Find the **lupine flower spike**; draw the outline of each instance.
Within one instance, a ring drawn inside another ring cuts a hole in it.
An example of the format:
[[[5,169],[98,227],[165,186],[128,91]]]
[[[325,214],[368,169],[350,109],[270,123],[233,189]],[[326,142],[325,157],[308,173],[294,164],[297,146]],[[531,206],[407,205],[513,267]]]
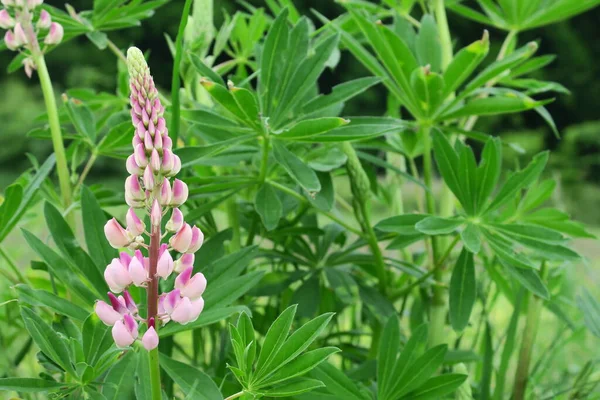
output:
[[[181,207],[188,198],[188,186],[178,179],[170,180],[181,169],[181,160],[172,151],[172,142],[169,138],[164,117],[164,112],[146,62],[141,51],[134,47],[128,50],[127,59],[130,78],[132,123],[135,129],[132,145],[132,155],[127,159],[126,168],[130,175],[125,182],[125,201],[130,207],[125,217],[125,227],[114,218],[108,221],[104,228],[106,238],[113,248],[127,248],[134,253],[124,251],[105,268],[104,277],[111,291],[108,295],[110,302],[98,301],[95,307],[96,314],[107,325],[112,326],[113,338],[118,347],[128,347],[139,339],[146,350],[157,348],[159,342],[158,331],[161,326],[172,320],[178,323],[187,324],[197,319],[204,307],[202,296],[207,284],[203,273],[193,273],[194,254],[202,245],[204,237],[200,229],[185,222]],[[131,285],[145,288],[147,292],[147,313],[145,317],[138,314],[138,308],[128,290]],[[167,293],[158,294],[159,280],[169,278],[174,273],[178,274],[174,281],[174,289]],[[149,216],[150,226],[144,224],[141,212]],[[166,221],[166,233],[162,236],[163,217]],[[182,253],[175,261],[174,253]],[[149,237],[149,244],[145,244],[145,236]],[[144,332],[140,339],[139,330]]]
[[[36,14],[35,10],[42,5],[43,0],[1,1],[5,8],[0,11],[0,28],[7,30],[4,36],[4,41],[9,50],[22,52],[26,56],[23,61],[24,70],[30,78],[34,70],[38,68],[34,60],[46,51],[48,46],[57,45],[62,41],[64,34],[64,30],[62,25],[56,22],[52,22],[51,16],[46,10],[42,10],[39,14],[35,22],[34,19]],[[40,46],[40,41],[43,37],[43,47]]]

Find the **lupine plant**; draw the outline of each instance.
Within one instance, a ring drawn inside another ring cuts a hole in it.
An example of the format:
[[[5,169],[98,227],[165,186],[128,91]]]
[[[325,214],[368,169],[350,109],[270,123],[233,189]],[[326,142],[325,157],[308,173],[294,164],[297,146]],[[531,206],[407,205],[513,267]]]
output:
[[[598,5],[598,0],[465,1],[339,0],[343,13],[333,16],[318,9],[303,15],[292,0],[268,0],[263,8],[245,2],[216,29],[212,0],[185,0],[176,37],[165,37],[173,58],[170,93],[156,84],[148,66],[163,63],[148,49],[120,48],[108,38],[109,31],[133,27],[167,1],[94,1],[93,9],[79,12],[67,4],[65,12],[37,1],[1,0],[0,27],[7,30],[3,46],[18,53],[8,69],[38,73],[48,110],[29,137],[54,141],[54,155],[33,167],[6,189],[0,211],[0,244],[26,215],[44,214],[45,228],[21,224],[21,234],[35,258],[28,267],[0,246],[2,276],[13,285],[1,307],[0,345],[9,358],[0,381],[0,389],[23,398],[252,400],[274,398],[368,400],[597,398],[597,346],[600,333],[598,293],[581,287],[573,275],[585,261],[574,244],[596,238],[584,224],[570,219],[560,202],[560,171],[551,171],[551,153],[530,154],[502,136],[501,118],[530,111],[557,141],[562,133],[546,106],[570,91],[559,83],[544,80],[542,73],[553,57],[542,53],[538,41],[521,42],[521,33],[565,20]],[[67,88],[58,107],[44,59],[67,40],[84,35],[100,50],[109,49],[118,66],[115,93],[97,93],[87,88]],[[118,188],[88,178],[102,158],[117,160]],[[376,115],[352,115],[363,96],[383,97],[387,107]],[[467,36],[452,36],[454,18],[464,17],[477,23]],[[351,60],[362,72],[348,80],[338,77],[340,60]],[[53,169],[59,180],[62,200],[52,187]],[[337,77],[331,90],[321,87],[328,75]],[[506,34],[497,44],[498,31]]]

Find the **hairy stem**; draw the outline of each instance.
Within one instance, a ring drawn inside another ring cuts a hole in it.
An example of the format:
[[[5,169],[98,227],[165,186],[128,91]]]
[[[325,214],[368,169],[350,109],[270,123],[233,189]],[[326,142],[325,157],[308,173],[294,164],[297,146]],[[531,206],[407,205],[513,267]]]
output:
[[[158,332],[159,324],[156,317],[158,312],[158,284],[157,267],[159,255],[161,236],[161,230],[160,225],[152,227],[150,239],[149,258],[149,276],[150,280],[147,287],[147,318],[149,322],[152,317],[156,320],[155,328]],[[152,400],[161,400],[162,396],[161,390],[160,373],[160,369],[158,355],[158,347],[149,352],[149,359],[151,375],[151,384]]]
[[[518,364],[515,376],[515,380],[513,398],[515,400],[524,400],[528,382],[531,359],[534,343],[536,339],[541,313],[543,306],[543,299],[537,297],[530,294],[526,323],[520,350]],[[540,279],[545,280],[547,273],[547,266],[543,263],[540,270]]]
[[[178,143],[180,123],[180,99],[179,95],[180,87],[180,67],[183,54],[183,42],[187,23],[190,11],[192,0],[186,0],[182,14],[175,46],[175,57],[173,65],[172,78],[172,90],[171,94],[172,100],[171,110],[172,114],[171,119],[171,123],[169,131],[172,138],[174,148],[176,148]]]
[[[56,166],[63,203],[63,208],[68,209],[72,202],[72,197],[69,170],[60,125],[57,107],[54,92],[43,54],[35,52],[33,52],[34,61],[36,65],[46,107],[50,129],[52,142],[56,159]],[[67,217],[69,224],[73,228],[75,224],[74,218],[71,212]]]

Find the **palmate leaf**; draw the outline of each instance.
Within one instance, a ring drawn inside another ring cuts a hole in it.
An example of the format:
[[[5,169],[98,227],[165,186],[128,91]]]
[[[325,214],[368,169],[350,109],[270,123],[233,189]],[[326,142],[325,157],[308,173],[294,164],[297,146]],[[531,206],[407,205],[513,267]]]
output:
[[[159,357],[161,367],[167,374],[181,389],[184,395],[189,396],[194,399],[205,400],[215,400],[224,399],[218,387],[210,377],[196,368],[172,359],[161,353]],[[141,353],[148,353],[142,350]]]
[[[475,270],[473,256],[468,250],[463,248],[463,249],[453,269],[450,283],[449,298],[449,313],[451,325],[455,331],[460,332],[468,325],[472,309],[475,303],[476,297],[476,287]]]

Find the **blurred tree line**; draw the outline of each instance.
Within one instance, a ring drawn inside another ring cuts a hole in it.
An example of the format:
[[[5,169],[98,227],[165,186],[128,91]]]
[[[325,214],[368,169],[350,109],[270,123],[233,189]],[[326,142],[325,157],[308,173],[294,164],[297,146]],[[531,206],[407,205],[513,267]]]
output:
[[[570,20],[524,33],[519,38],[520,44],[532,40],[540,41],[539,54],[556,54],[556,60],[535,77],[540,79],[559,82],[571,91],[571,95],[559,95],[555,102],[547,106],[554,118],[562,136],[561,140],[556,139],[540,117],[534,111],[501,118],[488,118],[478,124],[474,129],[493,134],[498,131],[509,131],[510,140],[518,144],[529,153],[549,147],[556,151],[551,160],[568,195],[561,199],[564,203],[576,202],[578,207],[570,207],[577,218],[578,210],[585,213],[589,222],[589,211],[600,199],[600,117],[596,109],[600,101],[600,64],[594,62],[600,58],[600,42],[597,35],[600,18],[600,7]],[[24,154],[30,152],[40,157],[50,154],[50,142],[27,138],[26,133],[36,125],[35,117],[43,111],[42,98],[36,83],[28,80],[22,71],[9,75],[5,71],[13,55],[5,51],[0,56],[0,118],[3,122],[0,136],[3,144],[0,148],[0,188],[4,187],[19,173],[30,165]],[[107,50],[101,52],[83,35],[61,46],[46,59],[58,94],[67,88],[90,87],[97,91],[115,91],[117,64],[115,56]],[[151,63],[157,85],[166,93],[170,90],[171,72],[171,56],[165,36],[175,37],[184,0],[172,0],[138,28],[110,33],[109,37],[122,49],[134,44],[151,52]],[[385,89],[376,86],[345,107],[344,115],[383,115],[386,111]],[[328,92],[335,84],[368,74],[348,53],[343,52],[341,61],[334,71],[326,71],[320,83],[322,91]],[[479,38],[484,27],[450,13],[449,22],[459,48]],[[307,16],[312,8],[333,19],[344,10],[333,0],[294,0],[294,4]],[[242,8],[235,0],[215,0],[215,25],[219,27],[223,20],[223,11],[231,14]],[[491,43],[497,47],[491,49],[489,59],[496,53],[503,39],[503,32],[491,30]],[[78,11],[91,8],[92,0],[73,0],[68,3]],[[110,165],[99,162],[95,169],[96,174],[110,171]],[[64,1],[45,0],[49,4],[64,9]],[[264,0],[249,0],[250,5],[263,6]],[[599,212],[596,222],[600,223]]]

